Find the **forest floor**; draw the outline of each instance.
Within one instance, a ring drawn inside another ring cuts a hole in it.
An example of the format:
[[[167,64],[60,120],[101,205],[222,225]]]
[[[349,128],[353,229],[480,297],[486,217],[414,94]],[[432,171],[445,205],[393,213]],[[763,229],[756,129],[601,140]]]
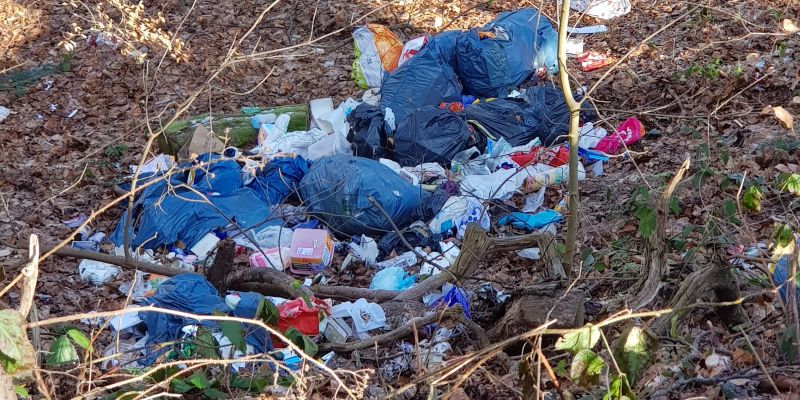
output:
[[[153,130],[170,120],[183,102],[215,76],[184,115],[238,111],[241,107],[305,103],[315,98],[332,97],[336,103],[362,93],[350,77],[353,58],[352,27],[366,21],[388,25],[402,40],[447,29],[466,29],[487,23],[502,11],[533,6],[556,18],[555,2],[457,0],[452,2],[355,0],[289,0],[277,2],[243,42],[237,43],[269,3],[265,0],[145,1],[139,14],[122,0],[94,0],[72,4],[23,0],[0,0],[0,70],[7,74],[51,64],[53,72],[9,88],[0,75],[0,104],[14,112],[0,124],[0,234],[8,241],[37,234],[42,243],[57,243],[71,232],[61,221],[92,212],[116,197],[112,187],[126,178],[130,165],[138,163],[150,123]],[[581,182],[578,239],[582,272],[575,286],[587,292],[586,321],[600,321],[621,310],[646,258],[639,217],[688,157],[692,165],[674,194],[666,227],[670,270],[667,282],[649,309],[666,308],[681,281],[692,271],[726,262],[753,244],[771,245],[776,223],[799,228],[796,197],[781,188],[785,174],[800,173],[800,141],[793,127],[786,128],[769,107],[782,107],[791,115],[800,114],[800,36],[786,33],[785,18],[800,24],[800,5],[787,0],[694,2],[667,0],[634,2],[630,14],[607,21],[573,16],[572,25],[607,24],[608,32],[587,36],[584,47],[623,61],[607,76],[608,67],[581,73],[574,58],[567,63],[574,80],[589,88],[600,82],[590,97],[608,131],[632,115],[643,121],[648,135],[621,157],[612,158],[603,175]],[[663,338],[654,360],[635,389],[644,397],[689,398],[775,397],[773,382],[786,398],[798,398],[800,367],[790,362],[781,341],[787,326],[784,309],[767,276],[759,272],[768,262],[758,257],[734,268],[750,321],[746,331],[727,329],[713,312],[699,308],[677,329],[676,338]],[[125,273],[112,285],[95,287],[77,278],[77,260],[52,256],[42,263],[36,299],[38,319],[123,307],[126,297],[116,287],[132,275]],[[510,254],[487,261],[475,279],[507,291],[543,280],[538,265]],[[506,367],[491,364],[468,380],[459,395],[475,399],[520,397],[524,380]],[[122,44],[118,48],[70,34],[84,32],[101,22],[100,4],[117,26],[127,17],[139,30],[126,38],[132,49],[147,52],[137,59]],[[18,272],[23,253],[0,247],[0,262],[8,282]],[[93,229],[111,233],[123,209],[114,207],[94,221]],[[222,71],[217,70],[234,44],[245,58]],[[742,194],[759,187],[758,210],[747,211]],[[552,206],[564,198],[565,186],[549,190],[546,204]],[[173,34],[183,42],[182,48],[165,49]],[[12,290],[4,300],[16,304],[20,294]],[[621,326],[607,330],[608,337],[619,335]]]

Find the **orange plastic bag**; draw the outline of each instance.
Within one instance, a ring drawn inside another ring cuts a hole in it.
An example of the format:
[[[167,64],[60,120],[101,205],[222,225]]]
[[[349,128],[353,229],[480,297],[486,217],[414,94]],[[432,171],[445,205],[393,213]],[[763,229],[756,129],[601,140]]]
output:
[[[399,59],[403,48],[403,44],[392,31],[383,25],[377,24],[367,24],[368,28],[373,34],[375,47],[380,58],[384,71],[391,72],[397,68]]]

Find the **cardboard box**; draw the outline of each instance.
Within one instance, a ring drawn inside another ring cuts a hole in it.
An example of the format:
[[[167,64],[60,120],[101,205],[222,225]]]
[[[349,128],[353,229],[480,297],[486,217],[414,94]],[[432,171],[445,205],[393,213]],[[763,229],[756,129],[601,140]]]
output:
[[[291,244],[290,251],[292,267],[291,271],[298,274],[311,275],[323,270],[327,266],[331,264],[333,252],[333,242],[330,236],[326,230],[318,229],[296,229],[294,233]]]

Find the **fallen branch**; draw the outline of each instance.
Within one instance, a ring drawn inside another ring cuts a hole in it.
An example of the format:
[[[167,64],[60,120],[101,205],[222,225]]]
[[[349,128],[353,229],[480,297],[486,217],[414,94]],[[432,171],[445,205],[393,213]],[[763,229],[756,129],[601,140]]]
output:
[[[440,289],[444,283],[464,280],[472,277],[482,258],[498,252],[517,250],[535,246],[542,235],[536,233],[511,237],[489,237],[486,232],[477,224],[472,223],[468,226],[463,240],[460,254],[452,266],[438,274],[423,281],[407,290],[401,292],[393,299],[399,301],[417,300],[429,292]]]

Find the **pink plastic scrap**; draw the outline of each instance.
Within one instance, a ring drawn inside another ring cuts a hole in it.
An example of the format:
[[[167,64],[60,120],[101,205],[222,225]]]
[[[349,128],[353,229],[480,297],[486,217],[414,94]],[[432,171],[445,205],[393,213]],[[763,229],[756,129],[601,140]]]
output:
[[[618,152],[623,143],[627,146],[636,142],[642,138],[646,133],[644,125],[635,117],[631,117],[620,125],[614,134],[608,136],[600,140],[595,149],[603,152],[607,154],[614,154]]]

